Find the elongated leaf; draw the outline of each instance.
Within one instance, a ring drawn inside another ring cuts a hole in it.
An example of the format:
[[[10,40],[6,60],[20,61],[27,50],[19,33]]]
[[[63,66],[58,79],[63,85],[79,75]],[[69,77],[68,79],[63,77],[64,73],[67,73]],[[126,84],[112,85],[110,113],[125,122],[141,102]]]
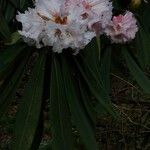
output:
[[[52,148],[51,143],[49,143],[39,148],[38,150],[52,150]]]
[[[24,51],[25,47],[25,45],[14,45],[12,46],[11,46],[7,48],[2,52],[0,52],[0,77],[6,75],[5,72],[8,72],[5,70],[8,70],[9,71],[15,60],[19,55],[20,57],[20,54]]]
[[[26,1],[27,0],[9,0],[12,4],[12,5],[16,6],[14,7],[20,10],[22,10],[23,9],[24,11],[24,5],[25,6],[27,5],[28,7],[30,3],[35,1],[30,0]],[[25,9],[26,11],[27,7]]]
[[[22,9],[23,8],[25,4],[25,0],[20,0],[20,8]]]
[[[1,18],[0,23],[0,35],[1,33],[4,38],[8,38],[11,32],[10,31],[7,23],[0,9],[0,20]]]
[[[25,45],[24,45],[18,44],[20,45],[14,45],[7,48],[2,52],[0,54],[0,63],[1,65],[0,66],[5,65],[13,61],[16,56],[25,48]]]
[[[104,87],[107,91],[109,95],[111,93],[110,84],[111,80],[110,82],[110,77],[111,63],[111,48],[107,48],[104,53],[103,57],[101,59],[100,71],[101,73],[100,72],[101,76],[104,86]]]
[[[32,141],[32,145],[30,149],[33,150],[37,150],[39,147],[42,140],[44,128],[44,121],[43,108],[41,108],[40,115],[39,119],[38,126],[36,129],[33,142]]]
[[[71,122],[68,104],[67,105],[67,101],[64,89],[64,85],[61,72],[60,65],[54,55],[52,66],[51,83],[50,98],[51,108],[50,106],[50,111],[52,131],[53,140],[52,143],[52,149],[57,150],[71,150],[75,149],[73,147],[71,126]]]
[[[105,90],[105,93],[109,93],[105,88],[105,80],[103,80],[103,76],[101,75],[102,71],[103,67],[102,69],[102,63],[104,63],[100,61],[104,61],[104,57],[100,58],[101,56],[101,49],[100,44],[97,43],[100,43],[100,40],[95,41],[97,40],[96,39],[94,40],[88,44],[88,45],[85,50],[86,50],[84,54],[86,56],[82,56],[81,59],[82,61],[83,59],[83,64],[82,66],[83,70],[89,79],[93,79],[93,76],[95,80],[90,80],[93,81],[97,80],[96,83],[99,84],[100,87],[104,89],[101,90]],[[106,51],[109,52],[111,51],[107,49],[106,50],[104,49],[105,52],[103,53],[105,54]],[[107,61],[106,59],[106,63],[108,63]],[[109,57],[108,61],[110,59]],[[90,71],[90,75],[89,73]]]
[[[123,48],[122,51],[124,57],[131,73],[137,82],[145,92],[150,94],[150,80],[145,76],[143,72],[140,68],[136,63],[134,60],[128,52],[126,48]]]
[[[150,36],[146,29],[144,29],[144,28],[140,23],[139,32],[137,33],[136,40],[136,47],[138,54],[138,59],[140,63],[140,65],[141,65],[143,69],[147,66],[150,65],[150,41],[149,43],[150,39]]]
[[[77,129],[78,129],[82,139],[85,145],[87,150],[98,150],[98,147],[96,142],[94,130],[91,126],[86,113],[81,104],[80,103],[80,97],[77,96],[75,85],[75,82],[73,82],[70,72],[71,72],[71,70],[66,62],[62,56],[62,64],[63,74],[64,84],[65,88],[66,98],[68,102],[72,116],[74,123],[77,127]]]
[[[117,115],[113,110],[111,103],[110,96],[109,98],[110,91],[106,89],[106,80],[103,74],[101,69],[105,68],[103,67],[102,66],[100,60],[104,62],[103,58],[99,59],[100,54],[99,49],[100,49],[96,41],[96,40],[93,39],[93,41],[89,43],[87,47],[86,46],[84,55],[81,55],[81,62],[80,62],[76,59],[74,59],[78,69],[86,83],[92,95],[96,98],[98,103],[97,104],[96,109],[99,114],[105,113],[108,112],[115,118],[117,118]],[[109,62],[105,62],[107,63]],[[106,65],[108,64],[104,64]]]
[[[94,67],[96,66],[99,61],[101,53],[101,49],[100,40],[98,36],[97,38],[95,38],[85,47],[84,51],[84,55],[83,59],[85,59],[87,61],[91,62]]]
[[[9,0],[10,4],[11,3],[16,9],[18,5],[18,0],[16,0],[16,3],[15,0]]]
[[[15,12],[15,8],[12,4],[8,2],[7,5],[7,7],[5,11],[5,18],[7,22],[9,22],[13,19]]]
[[[95,74],[96,72],[95,70],[95,72],[90,68],[86,68],[89,69],[85,72],[83,68],[81,66],[77,61],[75,58],[75,61],[79,70],[81,73],[91,92],[95,97],[98,101],[97,108],[97,112],[101,113],[105,111],[106,112],[108,112],[116,118],[116,114],[113,110],[111,104],[111,102],[109,96],[106,92],[104,88],[104,85],[99,81],[102,79],[98,79],[101,77]],[[86,65],[85,63],[84,66],[88,67],[87,63]]]
[[[80,80],[79,89],[79,90],[81,94],[81,99],[82,103],[79,103],[85,108],[85,112],[86,111],[89,118],[91,122],[92,123],[90,124],[95,126],[96,120],[96,112],[93,105],[92,104],[92,100],[91,95],[88,94],[88,90],[87,92],[83,86],[83,82],[82,85]]]
[[[2,11],[2,13],[5,9],[7,5],[7,1],[3,0],[0,0],[0,8]]]
[[[10,77],[8,83],[6,83],[4,82],[5,85],[4,86],[2,90],[1,88],[0,95],[0,119],[2,115],[4,115],[8,108],[11,103],[11,102],[13,99],[16,91],[20,82],[23,72],[25,68],[25,66],[29,57],[30,53],[29,51],[28,51],[25,57],[19,65],[17,69],[14,74],[13,74],[11,78]]]
[[[15,150],[29,150],[31,147],[34,140],[34,137],[36,133],[36,128],[37,130],[40,115],[41,109],[42,100],[43,86],[44,72],[45,58],[45,54],[41,53],[43,54],[40,54],[38,59],[33,70],[33,74],[32,74],[27,87],[26,87],[24,95],[22,99],[22,103],[20,105],[16,120],[15,129],[15,141],[12,149]]]
[[[7,42],[6,40],[5,45],[12,45],[16,43],[17,43],[17,40],[18,42],[21,38],[21,35],[17,32],[13,32],[15,33],[12,33],[10,37],[9,38],[8,40],[7,38]]]

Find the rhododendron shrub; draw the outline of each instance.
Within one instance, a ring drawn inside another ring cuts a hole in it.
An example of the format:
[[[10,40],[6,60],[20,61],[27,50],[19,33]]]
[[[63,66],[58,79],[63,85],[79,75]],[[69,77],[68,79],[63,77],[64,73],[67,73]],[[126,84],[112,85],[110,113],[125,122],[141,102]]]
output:
[[[113,141],[115,144],[115,148],[123,149],[126,145],[130,146],[129,142],[125,143],[130,135],[122,133],[122,123],[125,119],[129,120],[126,107],[129,102],[130,108],[132,104],[143,113],[148,111],[143,111],[141,106],[146,105],[143,109],[148,108],[147,102],[150,92],[149,70],[150,64],[150,19],[149,15],[150,5],[147,0],[138,2],[138,6],[133,6],[133,1],[113,0],[0,0],[0,127],[1,135],[5,135],[7,129],[4,124],[4,134],[1,129],[3,121],[7,122],[8,115],[16,114],[11,122],[11,127],[7,149],[18,150],[39,150],[43,149],[62,150],[76,150],[80,149],[91,150],[107,149],[105,142],[107,138],[103,131],[107,132],[107,127],[111,127],[110,122],[114,124],[117,119],[118,130],[112,132],[110,137],[118,137],[109,140],[109,145]],[[136,141],[138,135],[133,139],[136,143],[132,145],[132,149],[137,149],[137,142],[139,147],[146,149],[142,144],[148,142],[147,137],[148,129],[147,124],[142,124],[141,119],[138,118],[139,124],[144,130],[142,134],[142,139]],[[132,128],[137,132],[138,121],[133,127],[134,120],[130,120]],[[117,140],[121,137],[126,137],[126,140]],[[0,142],[0,150],[3,140],[3,136]],[[139,99],[142,95],[142,101]],[[146,133],[146,138],[143,137]],[[11,108],[10,112],[7,111]]]

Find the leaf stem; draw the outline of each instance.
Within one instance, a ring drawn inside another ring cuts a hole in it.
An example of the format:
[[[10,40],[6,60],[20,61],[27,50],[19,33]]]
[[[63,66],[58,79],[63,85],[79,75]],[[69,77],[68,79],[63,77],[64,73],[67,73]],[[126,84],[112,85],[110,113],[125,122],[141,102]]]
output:
[[[98,49],[98,59],[100,62],[101,56],[101,44],[100,37],[98,36],[96,36],[97,43]]]

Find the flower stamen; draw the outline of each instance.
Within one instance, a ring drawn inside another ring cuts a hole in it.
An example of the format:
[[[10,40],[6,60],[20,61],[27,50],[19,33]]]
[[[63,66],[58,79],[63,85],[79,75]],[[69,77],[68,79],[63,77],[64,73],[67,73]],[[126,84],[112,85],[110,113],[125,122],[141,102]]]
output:
[[[59,16],[58,15],[55,19],[55,23],[65,25],[63,24],[67,24],[67,16],[62,18]]]
[[[51,19],[43,15],[41,15],[38,11],[37,15],[42,18],[42,19],[46,21],[50,21]]]
[[[61,33],[62,32],[58,29],[56,29],[55,32],[55,37],[60,37]]]

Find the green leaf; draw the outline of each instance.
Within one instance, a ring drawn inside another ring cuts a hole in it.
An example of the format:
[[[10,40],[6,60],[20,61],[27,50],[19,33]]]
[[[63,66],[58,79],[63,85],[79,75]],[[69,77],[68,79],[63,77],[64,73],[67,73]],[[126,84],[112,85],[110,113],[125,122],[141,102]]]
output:
[[[83,59],[85,59],[87,61],[91,62],[94,67],[96,66],[99,61],[101,53],[101,48],[100,41],[99,37],[92,39],[92,41],[85,47],[84,51],[84,55]]]
[[[145,76],[143,72],[140,68],[136,63],[129,53],[128,52],[126,48],[123,48],[122,51],[123,55],[125,59],[129,69],[131,73],[137,82],[140,86],[145,92],[150,94],[150,80]]]
[[[32,145],[30,149],[33,150],[37,150],[40,146],[41,140],[42,142],[44,127],[44,118],[43,111],[44,107],[43,109],[43,104],[42,102],[41,112],[40,110],[40,115],[39,119],[38,126],[36,129],[36,131],[34,135],[34,140],[32,141]],[[44,100],[44,95],[43,97],[43,102]]]
[[[10,46],[5,49],[3,50],[5,51],[0,52],[0,81],[1,79],[5,74],[6,77],[6,73],[8,73],[11,68],[13,68],[12,66],[17,58],[20,57],[20,56],[24,50],[26,46],[21,44],[16,45]]]
[[[16,7],[14,8],[18,8],[19,4],[19,0],[8,0]]]
[[[14,98],[16,90],[17,90],[18,86],[20,83],[21,78],[23,74],[24,69],[30,54],[30,52],[28,51],[24,58],[21,62],[18,67],[9,80],[8,83],[5,83],[4,81],[4,85],[2,90],[1,88],[0,97],[0,117],[1,119],[2,115],[4,115],[8,108]]]
[[[82,82],[80,80],[79,82],[79,90],[81,95],[81,99],[83,102],[83,104],[81,103],[85,109],[85,111],[86,111],[88,116],[91,121],[91,122],[94,126],[96,122],[96,112],[92,103],[92,99],[91,94],[90,96],[87,90],[86,90]]]
[[[66,99],[68,102],[72,116],[74,123],[79,131],[81,138],[83,141],[85,145],[87,150],[98,150],[98,147],[96,142],[94,130],[89,121],[89,117],[88,119],[87,114],[85,111],[85,110],[80,103],[80,98],[77,94],[76,92],[75,83],[72,78],[70,72],[71,72],[71,68],[69,68],[68,64],[62,56],[62,63],[61,61],[62,67],[63,75],[65,90],[66,95]]]
[[[3,0],[0,0],[0,8],[3,12],[4,11],[7,5],[7,1]]]
[[[110,84],[111,80],[110,82],[110,77],[111,63],[111,48],[110,47],[106,49],[105,49],[104,53],[101,59],[100,70],[101,77],[103,82],[104,87],[109,95],[111,92]]]
[[[98,46],[96,39],[93,39],[86,47],[84,51],[84,54],[80,56],[80,61],[75,58],[76,59],[74,59],[78,69],[86,83],[91,93],[97,100],[97,102],[96,111],[100,114],[108,112],[109,113],[115,118],[119,117],[118,116],[114,111],[112,107],[111,102],[109,95],[110,94],[110,90],[107,90],[106,87],[105,77],[103,78],[104,75],[100,73],[102,73],[101,69],[103,69],[101,65],[102,62],[101,61],[104,61],[102,57],[100,61],[98,56],[100,55],[98,50],[100,46]]]
[[[108,94],[105,90],[107,90],[104,87],[101,76],[100,75],[97,70],[100,69],[100,65],[98,69],[97,67],[95,71],[94,68],[95,67],[88,66],[88,62],[84,63],[84,64],[82,67],[81,64],[80,65],[76,59],[75,58],[75,63],[76,63],[79,70],[91,92],[98,101],[97,108],[97,112],[101,114],[101,113],[105,111],[106,112],[108,112],[116,118],[116,114],[112,108],[112,107],[109,95]],[[86,67],[86,71],[85,69]]]
[[[51,78],[50,95],[50,108],[51,124],[53,140],[52,141],[52,149],[57,150],[71,150],[75,149],[73,147],[71,126],[71,122],[69,109],[64,89],[64,85],[63,81],[62,76],[60,65],[55,55],[54,55],[53,59],[52,68]]]
[[[9,0],[15,7],[22,10],[25,5],[25,4],[31,2],[28,0],[29,1],[23,0]]]
[[[150,65],[150,41],[149,43],[150,39],[150,36],[147,30],[140,24],[139,31],[137,34],[136,39],[136,46],[138,57],[138,61],[139,59],[140,64],[144,70],[145,67]]]
[[[0,19],[1,17],[0,24],[0,33],[3,37],[4,38],[8,38],[11,33],[7,23],[0,9]]]
[[[0,68],[1,70],[1,66],[6,65],[13,61],[17,55],[21,52],[22,52],[23,49],[24,51],[25,45],[18,44],[20,45],[15,45],[7,47],[4,51],[0,52]]]
[[[52,150],[52,148],[51,143],[46,143],[45,145],[40,147],[38,150]]]
[[[40,53],[39,57],[36,63],[32,74],[28,84],[25,90],[24,95],[22,99],[22,102],[19,107],[19,111],[18,111],[16,120],[15,129],[15,139],[14,144],[12,149],[15,150],[29,150],[31,147],[34,140],[34,138],[36,134],[36,130],[38,127],[39,120],[40,116],[42,100],[43,88],[44,71],[45,61],[45,56],[44,52],[42,53]]]
[[[25,0],[20,0],[20,8],[22,9],[23,8],[25,4]]]
[[[5,12],[5,15],[4,16],[7,22],[10,22],[13,18],[15,14],[15,8],[12,4],[8,2],[7,5]]]
[[[7,45],[12,45],[19,41],[21,38],[20,34],[17,32],[15,32],[11,34],[9,38],[8,38],[6,43],[4,44]]]

